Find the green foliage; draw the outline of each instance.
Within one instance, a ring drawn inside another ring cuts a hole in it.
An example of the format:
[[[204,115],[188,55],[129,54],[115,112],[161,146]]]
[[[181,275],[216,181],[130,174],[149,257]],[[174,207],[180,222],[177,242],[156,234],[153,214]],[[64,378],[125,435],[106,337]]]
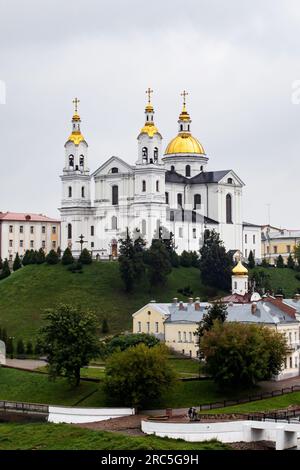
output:
[[[275,330],[265,327],[234,322],[223,323],[216,321],[211,329],[205,333],[200,342],[201,353],[206,361],[206,372],[211,375],[218,384],[224,386],[242,385],[247,386],[255,384],[257,381],[268,380],[274,375],[277,375],[281,369],[287,352],[286,345],[286,338]]]
[[[64,252],[61,260],[63,265],[70,265],[74,263],[74,259],[71,251],[70,248],[67,247]]]
[[[14,260],[13,267],[13,271],[16,271],[22,267],[21,261],[18,253],[17,253],[15,258]]]
[[[219,301],[214,303],[208,308],[207,313],[203,314],[202,320],[200,322],[196,334],[200,338],[202,338],[204,334],[212,328],[215,321],[219,321],[220,323],[224,323],[228,315],[227,304]]]
[[[6,346],[6,353],[12,357],[13,357],[14,351],[14,344],[13,339],[12,337],[8,337],[7,339]]]
[[[276,267],[279,268],[284,268],[285,264],[284,266],[284,261],[282,255],[279,255],[276,260]]]
[[[53,265],[58,264],[59,260],[59,258],[57,252],[53,249],[47,254],[46,259],[46,263],[50,265]]]
[[[153,335],[148,334],[144,333],[139,333],[137,334],[123,334],[115,336],[111,339],[102,344],[103,348],[102,351],[102,355],[106,357],[112,354],[117,351],[123,351],[129,348],[137,345],[142,343],[143,344],[150,348],[155,346],[160,343],[158,339]]]
[[[105,388],[107,394],[120,400],[123,404],[138,407],[145,405],[150,399],[157,398],[164,392],[170,389],[175,384],[175,373],[168,365],[167,355],[168,351],[166,347],[160,344],[150,348],[143,343],[120,352],[115,352],[108,360],[106,364]]]
[[[105,317],[102,322],[102,325],[101,330],[102,334],[107,334],[109,331],[108,321]]]
[[[97,356],[99,352],[99,343],[97,335],[97,318],[89,311],[83,312],[81,309],[68,305],[59,304],[56,309],[48,309],[46,317],[46,326],[41,329],[40,343],[44,353],[46,353],[49,366],[49,371],[50,377],[54,379],[58,376],[64,374],[70,382],[78,386],[80,382],[80,368],[87,365],[91,359]]]
[[[186,267],[193,267],[191,266],[198,268],[199,266],[199,256],[197,252],[195,251],[188,251],[184,250],[181,255],[180,258],[180,262],[181,266]]]
[[[270,267],[269,261],[265,258],[263,258],[261,263],[261,267],[267,268]]]
[[[1,256],[0,258],[0,270],[2,270],[3,266],[3,262]]]
[[[2,271],[0,275],[0,279],[4,279],[10,276],[11,272],[9,266],[8,260],[6,258],[5,261],[4,260]]]
[[[120,240],[119,239],[120,245],[119,249],[120,255],[118,259],[119,263],[119,271],[127,292],[131,292],[137,284],[139,284],[144,277],[146,267],[145,264],[145,249],[146,243],[137,230],[134,234],[134,241],[131,237],[128,229],[127,229],[125,238]]]
[[[26,344],[26,354],[28,355],[32,355],[33,353],[33,345],[31,341],[28,341]]]
[[[255,261],[254,257],[253,252],[254,251],[250,250],[248,258],[248,265],[249,269],[253,269],[255,266]]]
[[[8,343],[7,342],[8,337],[7,332],[5,328],[1,328],[1,333],[0,338],[3,342],[4,340],[4,343]]]
[[[148,266],[148,274],[149,282],[151,286],[161,286],[166,284],[168,274],[170,274],[172,270],[172,267],[169,254],[167,249],[163,241],[159,239],[153,239],[149,250],[147,250],[146,257],[146,262]]]
[[[295,267],[295,262],[293,257],[290,253],[287,260],[287,267],[290,269],[294,269]]]
[[[17,354],[19,355],[23,355],[25,353],[25,349],[24,344],[22,339],[19,339],[17,343]]]
[[[190,286],[186,286],[184,287],[179,289],[176,291],[184,296],[189,297],[191,297],[193,295],[193,291],[191,290]]]
[[[294,257],[296,261],[298,266],[300,266],[300,242],[295,246],[294,251]]]
[[[227,253],[218,233],[214,230],[205,230],[204,235],[204,242],[202,247],[200,250],[200,258],[199,265],[201,273],[201,278],[204,284],[229,291],[231,283],[231,259]]]
[[[85,265],[88,265],[92,263],[92,257],[90,252],[85,248],[84,248],[81,253],[79,257],[79,262]]]
[[[178,255],[177,256],[175,243],[174,236],[173,232],[171,232],[166,228],[162,226],[163,227],[160,226],[158,230],[157,229],[153,238],[157,238],[162,241],[169,255],[169,260],[173,268],[174,267],[179,267],[180,263],[180,258]]]
[[[40,265],[44,263],[45,263],[46,259],[45,253],[43,249],[44,248],[40,248],[38,252],[36,254],[36,263]]]
[[[257,269],[250,273],[250,280],[256,291],[260,293],[260,294],[264,294],[266,292],[271,290],[270,275],[271,274],[267,273],[264,269]]]
[[[82,264],[81,262],[77,261],[75,261],[75,262],[69,265],[68,266],[68,270],[73,273],[83,273]]]

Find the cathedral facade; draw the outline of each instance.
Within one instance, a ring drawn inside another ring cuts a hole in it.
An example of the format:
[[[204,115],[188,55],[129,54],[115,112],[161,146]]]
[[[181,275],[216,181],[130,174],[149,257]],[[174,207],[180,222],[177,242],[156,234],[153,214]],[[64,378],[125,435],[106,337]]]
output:
[[[90,250],[93,257],[107,259],[117,257],[119,240],[125,236],[127,227],[131,233],[137,230],[141,233],[149,246],[154,236],[158,235],[158,227],[166,228],[165,233],[172,232],[179,255],[184,250],[197,251],[201,248],[205,229],[216,229],[228,250],[240,250],[243,254],[244,232],[247,228],[243,223],[242,214],[242,191],[244,184],[233,170],[211,171],[208,166],[209,158],[200,142],[191,133],[191,119],[186,107],[186,92],[183,93],[183,107],[178,119],[178,133],[163,150],[162,137],[154,122],[154,108],[150,99],[152,90],[148,89],[148,101],[145,108],[145,123],[138,136],[137,161],[132,165],[117,157],[111,157],[92,173],[88,166],[88,145],[81,131],[81,121],[77,108],[78,100],[75,99],[75,112],[72,119],[72,131],[65,145],[65,163],[61,177],[62,184],[61,221],[61,248],[70,247],[74,256],[78,256],[82,245]],[[91,199],[91,185],[94,186],[94,200]],[[257,232],[257,239],[261,238],[259,226]]]

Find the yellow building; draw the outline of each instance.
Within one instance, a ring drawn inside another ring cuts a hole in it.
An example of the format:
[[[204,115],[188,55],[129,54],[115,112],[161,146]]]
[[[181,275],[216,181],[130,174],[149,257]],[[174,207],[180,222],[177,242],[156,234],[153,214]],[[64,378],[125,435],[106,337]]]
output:
[[[262,254],[262,258],[267,260],[272,265],[276,264],[276,260],[279,255],[283,257],[285,264],[290,254],[293,256],[296,245],[300,243],[300,230],[295,230],[279,229],[274,227],[266,226],[262,228],[262,248],[261,250]]]

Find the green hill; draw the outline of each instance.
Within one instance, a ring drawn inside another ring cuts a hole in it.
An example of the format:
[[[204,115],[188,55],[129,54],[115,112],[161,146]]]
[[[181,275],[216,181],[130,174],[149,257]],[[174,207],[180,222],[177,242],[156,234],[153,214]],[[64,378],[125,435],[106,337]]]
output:
[[[37,331],[41,324],[44,310],[61,302],[70,303],[91,309],[96,313],[100,322],[105,316],[108,320],[110,332],[115,333],[125,330],[130,330],[132,326],[132,314],[152,299],[162,302],[169,302],[175,296],[186,301],[186,297],[182,297],[177,291],[181,287],[190,286],[194,297],[198,296],[202,299],[212,295],[212,291],[201,285],[199,270],[195,268],[178,268],[173,270],[168,279],[168,285],[152,290],[146,282],[141,284],[134,293],[129,295],[124,291],[117,262],[95,262],[91,265],[85,266],[83,274],[74,274],[68,271],[64,265],[32,265],[24,267],[0,282],[0,327],[5,327],[9,335],[16,338],[30,339],[34,340]]]

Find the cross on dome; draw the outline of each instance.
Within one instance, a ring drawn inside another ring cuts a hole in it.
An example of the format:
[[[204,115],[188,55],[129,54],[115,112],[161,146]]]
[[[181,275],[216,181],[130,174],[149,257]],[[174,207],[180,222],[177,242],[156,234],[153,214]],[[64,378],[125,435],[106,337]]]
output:
[[[78,105],[80,102],[80,101],[76,96],[73,100],[75,114],[77,114],[78,110]]]
[[[189,94],[186,90],[183,90],[183,93],[182,91],[181,96],[183,96],[183,105],[185,108],[186,104],[186,96],[190,95]]]
[[[149,86],[147,90],[146,89],[146,94],[148,94],[148,103],[151,103],[151,95],[153,92],[153,91]]]

